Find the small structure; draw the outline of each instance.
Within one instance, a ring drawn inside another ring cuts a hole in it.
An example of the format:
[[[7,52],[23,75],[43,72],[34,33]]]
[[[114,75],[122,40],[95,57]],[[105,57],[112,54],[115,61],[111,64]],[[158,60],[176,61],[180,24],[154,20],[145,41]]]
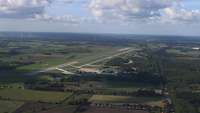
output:
[[[200,50],[200,48],[198,47],[194,47],[191,49],[196,50]]]
[[[162,95],[163,94],[163,90],[159,89],[155,89],[157,90],[154,90],[156,94]]]
[[[100,74],[101,72],[101,71],[95,68],[82,68],[78,70],[80,71],[78,72],[83,73],[95,73]]]

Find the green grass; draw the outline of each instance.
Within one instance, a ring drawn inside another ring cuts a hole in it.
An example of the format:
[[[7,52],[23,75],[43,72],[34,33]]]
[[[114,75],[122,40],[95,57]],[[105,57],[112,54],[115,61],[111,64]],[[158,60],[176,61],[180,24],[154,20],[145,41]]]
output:
[[[31,71],[38,70],[50,67],[55,66],[62,64],[63,64],[68,60],[66,59],[62,58],[64,59],[48,59],[40,63],[37,63],[29,65],[23,66],[16,69],[19,71]]]
[[[13,101],[8,101],[0,100],[0,113],[12,113],[13,112],[22,105],[25,103],[21,102]]]
[[[72,94],[73,93],[63,92],[57,92],[43,91],[39,91],[23,89],[17,89],[7,88],[5,89],[1,89],[0,92],[0,96],[5,99],[15,100],[26,101],[34,101],[51,102],[59,102],[63,100]]]
[[[88,63],[89,63],[96,60],[103,58],[104,58],[111,55],[116,54],[116,51],[120,48],[108,47],[101,47],[95,46],[94,48],[90,48],[91,50],[91,52],[86,53],[82,52],[84,53],[76,53],[62,54],[65,55],[61,58],[49,58],[45,59],[39,63],[37,63],[20,67],[17,68],[18,71],[31,71],[38,70],[55,66],[69,62],[76,61],[80,62],[76,65],[78,66]]]
[[[64,105],[60,105],[62,106],[58,106],[54,108],[50,109],[46,111],[40,112],[38,113],[74,113],[75,110],[76,112],[77,106],[67,105],[68,106]]]
[[[22,83],[1,83],[0,85],[0,89],[9,88],[16,89],[24,89],[24,84]],[[2,90],[0,90],[0,91],[1,91]]]
[[[80,63],[76,66],[78,66],[88,63],[101,59],[115,54],[119,52],[116,51],[120,48],[105,47],[100,47],[102,48],[94,48],[94,49],[91,53],[83,54],[80,56],[78,56],[80,57],[76,60]]]

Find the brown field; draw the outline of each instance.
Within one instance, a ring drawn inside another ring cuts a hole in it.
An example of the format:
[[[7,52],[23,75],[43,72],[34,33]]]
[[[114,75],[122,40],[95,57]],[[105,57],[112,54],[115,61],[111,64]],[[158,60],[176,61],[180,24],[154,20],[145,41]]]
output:
[[[12,113],[28,113],[39,112],[43,110],[48,109],[52,107],[54,107],[54,105],[52,104],[44,103],[30,102],[32,103],[27,103],[23,105],[14,112]]]
[[[144,97],[140,97],[126,96],[122,96],[106,95],[93,95],[89,100],[90,102],[95,103],[145,103],[155,101],[160,101],[160,98],[156,98]]]
[[[105,108],[91,107],[86,111],[82,113],[149,113],[147,111],[135,110],[130,111],[125,109],[119,109]]]
[[[73,113],[75,111],[76,107],[76,106],[60,105],[55,104],[43,103],[34,102],[32,103],[27,103],[23,105],[14,112],[12,113]]]
[[[76,108],[76,106],[65,106],[63,107],[62,105],[61,107],[57,107],[52,109],[50,109],[39,113],[74,113],[74,112]]]

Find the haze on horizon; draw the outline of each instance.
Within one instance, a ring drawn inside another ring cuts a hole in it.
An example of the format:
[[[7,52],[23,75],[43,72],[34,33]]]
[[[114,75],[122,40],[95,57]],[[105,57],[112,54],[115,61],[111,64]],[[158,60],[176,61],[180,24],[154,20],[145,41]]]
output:
[[[0,31],[17,31],[40,32],[76,32],[99,33],[119,33],[124,34],[128,33],[135,34],[152,34],[161,35],[165,34],[170,35],[191,35],[200,36],[200,1],[198,0],[0,0]]]

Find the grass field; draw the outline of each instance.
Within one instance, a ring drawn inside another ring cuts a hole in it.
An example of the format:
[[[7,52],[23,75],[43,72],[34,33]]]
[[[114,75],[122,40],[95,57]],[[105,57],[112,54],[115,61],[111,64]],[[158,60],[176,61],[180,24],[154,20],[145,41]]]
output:
[[[117,47],[105,46],[94,46],[85,49],[87,49],[91,51],[89,52],[85,52],[73,53],[73,51],[69,53],[60,55],[61,56],[46,56],[44,59],[42,55],[41,56],[39,55],[36,56],[37,62],[33,64],[29,65],[22,66],[17,68],[18,71],[31,71],[38,70],[55,66],[66,63],[75,61],[79,62],[75,65],[78,66],[94,61],[111,55],[116,54],[117,50],[121,48]],[[75,45],[74,47],[76,47]]]
[[[21,83],[13,83],[7,84],[9,83],[5,84],[1,83],[0,86],[0,92],[2,88],[3,89],[7,88],[18,89],[24,89],[24,85]]]
[[[160,100],[160,98],[156,98],[152,97],[153,98],[147,97],[137,97],[125,96],[121,96],[105,95],[95,95],[91,97],[89,101],[91,102],[95,102],[99,103],[97,102],[104,103],[145,103],[149,101],[153,101]]]
[[[22,105],[25,103],[21,102],[13,101],[8,101],[0,100],[0,113],[12,113],[13,112]]]
[[[38,70],[50,67],[60,65],[58,64],[63,64],[67,62],[68,61],[70,61],[64,58],[60,59],[55,59],[57,58],[53,59],[49,59],[42,61],[42,62],[29,65],[23,66],[16,69],[19,71],[31,71]]]
[[[39,113],[74,113],[74,111],[75,111],[77,106],[60,106],[55,108],[45,111]]]
[[[0,92],[0,96],[4,99],[14,100],[27,101],[34,101],[51,102],[59,102],[63,100],[69,96],[71,95],[71,93],[63,92],[56,92],[40,91],[29,90],[17,89],[7,88],[5,89],[1,89]]]

